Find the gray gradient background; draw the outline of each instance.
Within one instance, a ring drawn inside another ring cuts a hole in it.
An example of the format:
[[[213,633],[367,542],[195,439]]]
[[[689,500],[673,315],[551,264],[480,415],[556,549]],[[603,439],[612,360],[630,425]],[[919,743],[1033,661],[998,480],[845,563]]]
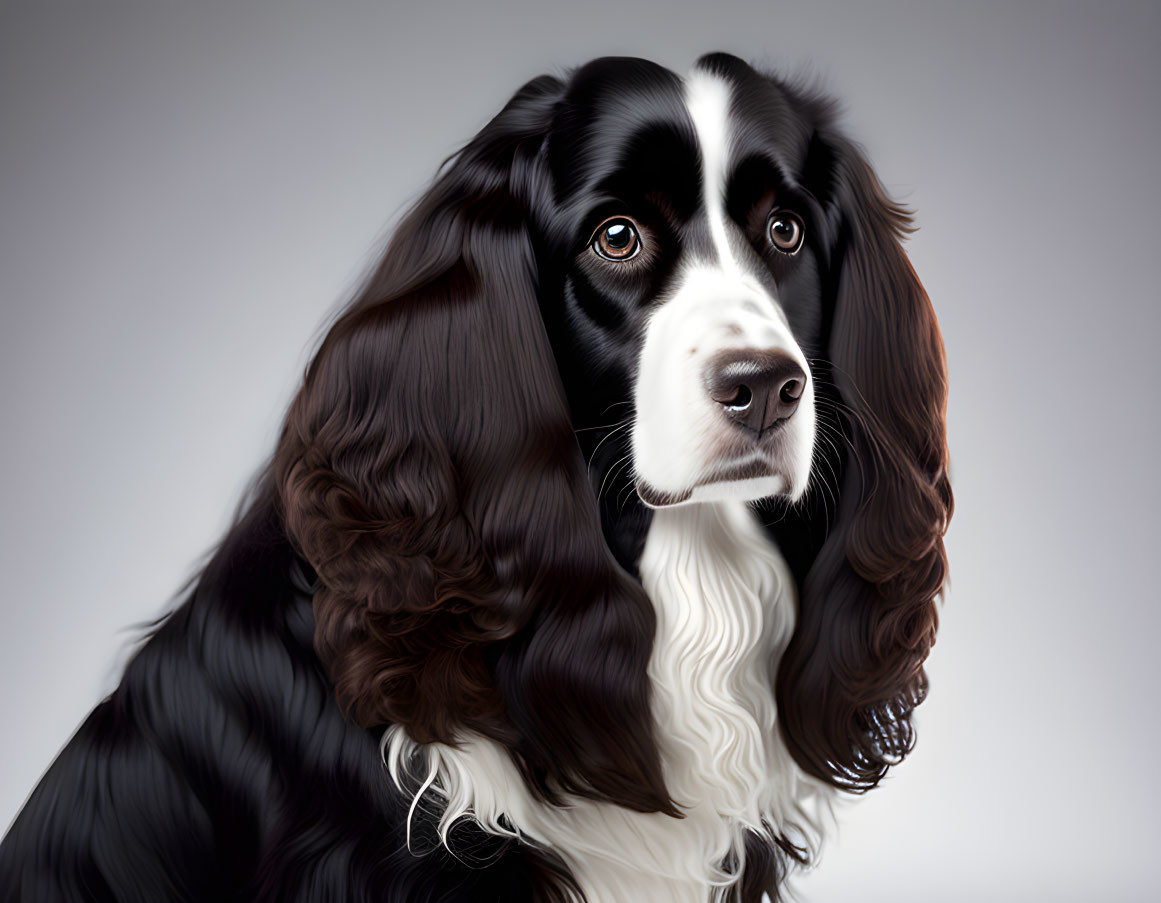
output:
[[[224,528],[246,480],[266,455],[322,322],[353,286],[400,210],[427,183],[440,159],[477,131],[525,79],[607,54],[644,55],[684,73],[699,53],[718,48],[793,72],[810,71],[845,102],[848,130],[864,144],[891,194],[915,208],[921,228],[907,246],[942,321],[951,375],[949,423],[956,511],[947,540],[953,572],[914,755],[877,790],[849,807],[819,869],[798,883],[805,901],[1147,900],[1157,893],[1160,837],[1155,752],[1158,748],[1158,387],[1161,20],[1157,4],[906,4],[582,2],[558,7],[530,2],[489,7],[462,2],[330,7],[324,11],[270,4],[5,4],[0,15],[0,685],[0,825],[5,825],[81,718],[115,683],[136,623],[157,614]]]

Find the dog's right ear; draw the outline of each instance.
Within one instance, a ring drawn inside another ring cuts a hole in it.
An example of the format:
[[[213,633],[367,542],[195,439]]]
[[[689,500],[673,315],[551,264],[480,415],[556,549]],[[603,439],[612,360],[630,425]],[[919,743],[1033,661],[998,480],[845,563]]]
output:
[[[526,225],[556,100],[565,86],[545,75],[528,83],[478,135],[441,167],[441,174],[398,227],[375,274],[326,335],[290,411],[274,461],[289,536],[317,574],[315,643],[343,709],[362,726],[400,723],[415,741],[455,744],[469,730],[505,743],[533,789],[551,801],[562,791],[612,801],[642,811],[672,811],[653,737],[647,665],[654,632],[654,612],[640,586],[617,565],[607,547],[537,302],[537,263]]]
[[[814,189],[836,222],[837,241],[830,252],[835,298],[825,365],[837,389],[842,452],[836,510],[827,519],[827,536],[800,588],[799,611],[795,634],[782,658],[776,684],[783,736],[796,760],[808,773],[854,793],[871,789],[913,746],[912,712],[927,692],[923,663],[935,638],[938,617],[935,601],[946,581],[947,563],[943,540],[953,509],[946,432],[947,372],[942,339],[932,304],[900,244],[910,222],[905,210],[890,201],[862,152],[850,140],[829,133],[816,143],[827,174]]]

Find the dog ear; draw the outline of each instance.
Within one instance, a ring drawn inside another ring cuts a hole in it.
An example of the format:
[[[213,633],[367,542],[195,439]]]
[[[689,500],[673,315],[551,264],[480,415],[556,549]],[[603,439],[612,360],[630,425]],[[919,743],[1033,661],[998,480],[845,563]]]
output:
[[[316,647],[343,709],[361,726],[400,723],[415,741],[454,744],[469,730],[506,744],[532,788],[555,802],[560,791],[612,801],[641,811],[672,811],[654,742],[646,668],[654,631],[654,613],[642,590],[615,562],[606,545],[539,308],[535,256],[526,221],[560,82],[546,75],[527,84],[477,136],[446,161],[433,185],[399,225],[374,276],[328,332],[291,407],[275,460],[288,533],[320,579],[314,599]]]
[[[844,435],[837,506],[823,544],[801,583],[797,629],[780,664],[776,685],[783,735],[796,760],[811,774],[856,793],[870,788],[913,747],[911,714],[928,690],[923,664],[937,630],[935,599],[946,581],[946,558],[942,541],[953,507],[945,434],[946,368],[941,335],[930,302],[899,242],[910,226],[907,211],[890,201],[860,151],[847,140],[825,136],[812,166],[828,170],[821,194],[838,237],[830,259],[833,306],[824,372],[833,382],[837,419]]]

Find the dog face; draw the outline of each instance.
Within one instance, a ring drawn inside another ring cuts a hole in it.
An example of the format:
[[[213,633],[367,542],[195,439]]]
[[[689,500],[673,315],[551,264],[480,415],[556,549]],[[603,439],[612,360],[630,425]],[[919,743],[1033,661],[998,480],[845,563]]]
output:
[[[807,485],[815,436],[815,392],[806,350],[817,348],[820,319],[819,281],[813,222],[819,211],[808,190],[796,180],[808,147],[805,126],[795,120],[778,86],[751,75],[741,86],[714,68],[697,68],[686,80],[642,61],[600,60],[577,72],[544,147],[553,190],[534,209],[555,241],[541,247],[542,271],[563,270],[542,292],[543,315],[553,326],[557,356],[569,362],[560,369],[582,429],[601,429],[600,418],[622,421],[632,411],[627,441],[615,442],[603,457],[629,473],[637,496],[649,508],[720,498],[802,497]],[[739,107],[739,96],[768,106],[796,128],[775,128],[776,121]],[[610,474],[602,466],[598,493]]]
[[[345,710],[362,724],[401,723],[419,743],[475,732],[507,745],[531,789],[551,801],[560,791],[673,814],[654,743],[647,669],[656,616],[634,573],[654,508],[729,499],[782,505],[774,534],[799,583],[796,632],[774,669],[780,729],[791,753],[807,773],[853,791],[872,787],[913,742],[909,716],[927,687],[921,665],[935,633],[934,604],[947,569],[941,539],[951,511],[944,423],[946,384],[942,344],[931,307],[898,242],[909,221],[885,196],[861,153],[835,127],[830,105],[723,54],[712,54],[684,78],[643,60],[607,57],[559,78],[534,78],[445,167],[397,229],[375,273],[328,333],[292,406],[274,464],[289,536],[317,573],[316,644]]]

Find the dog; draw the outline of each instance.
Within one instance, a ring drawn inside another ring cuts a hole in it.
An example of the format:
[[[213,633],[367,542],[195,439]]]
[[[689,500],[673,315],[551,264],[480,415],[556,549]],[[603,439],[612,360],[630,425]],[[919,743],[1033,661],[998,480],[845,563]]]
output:
[[[754,901],[776,897],[796,863],[814,859],[835,797],[868,791],[911,749],[947,564],[942,538],[952,512],[945,424],[947,377],[941,336],[931,304],[901,246],[911,215],[887,197],[860,148],[837,128],[834,104],[817,92],[714,52],[682,76],[642,59],[609,57],[527,82],[476,136],[439,166],[432,184],[402,219],[365,285],[328,328],[288,409],[276,448],[254,477],[227,533],[127,665],[120,686],[85,719],[33,792],[0,847],[0,898],[15,901]]]

